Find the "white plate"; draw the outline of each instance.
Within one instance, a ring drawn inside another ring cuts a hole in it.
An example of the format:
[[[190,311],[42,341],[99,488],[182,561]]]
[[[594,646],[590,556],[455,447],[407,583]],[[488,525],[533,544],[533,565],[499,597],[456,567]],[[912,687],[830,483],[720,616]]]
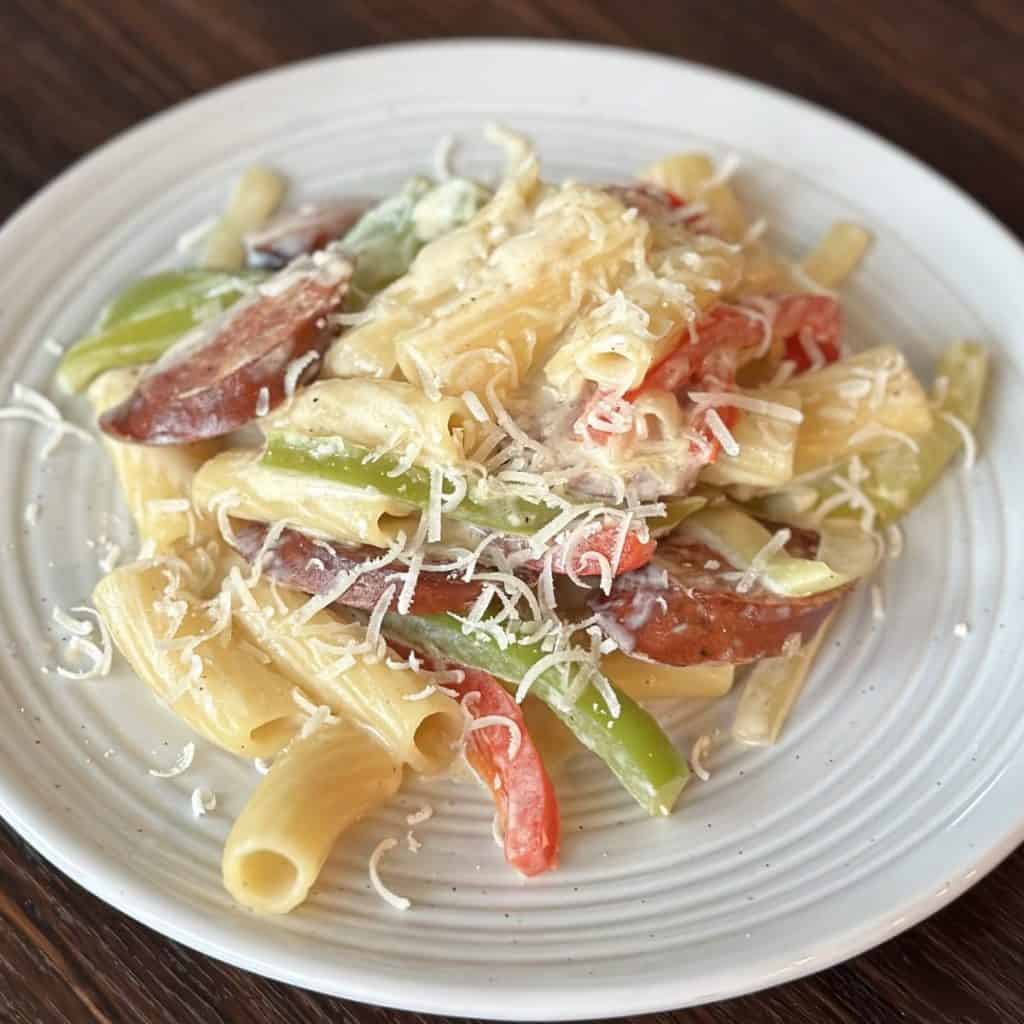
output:
[[[778,241],[795,249],[809,244],[838,216],[868,224],[878,240],[849,291],[849,324],[855,339],[897,342],[924,373],[947,341],[969,335],[993,344],[998,374],[981,433],[984,456],[969,478],[953,472],[908,523],[906,553],[884,571],[889,617],[875,625],[863,592],[849,604],[780,745],[768,751],[723,749],[709,784],[693,784],[671,820],[648,822],[599,766],[583,759],[561,790],[565,815],[564,865],[556,874],[525,883],[504,866],[491,840],[488,801],[472,787],[418,784],[346,839],[309,904],[285,920],[260,919],[233,907],[218,880],[221,842],[257,775],[202,743],[190,772],[169,782],[148,776],[149,766],[170,764],[188,736],[123,670],[108,680],[76,685],[40,672],[55,661],[50,608],[85,600],[99,573],[86,541],[106,531],[126,538],[123,513],[101,448],[69,442],[41,466],[39,429],[3,423],[0,475],[7,482],[0,523],[8,570],[0,580],[0,813],[48,858],[97,895],[160,931],[233,964],[311,988],[376,1003],[461,1015],[529,1019],[607,1016],[663,1009],[741,993],[814,971],[892,936],[947,903],[999,861],[1024,834],[1024,689],[1019,668],[1024,611],[1024,534],[1007,527],[1024,513],[1018,451],[1024,423],[1021,383],[1024,259],[1013,238],[972,201],[905,154],[834,116],[764,88],[674,61],[579,45],[469,42],[390,48],[319,60],[219,90],[145,124],[84,161],[38,196],[0,232],[1,394],[17,379],[48,390],[53,363],[40,338],[74,339],[110,291],[166,255],[178,234],[217,208],[231,175],[256,160],[288,171],[303,196],[383,191],[428,164],[435,140],[449,131],[469,140],[461,158],[477,174],[495,169],[495,155],[477,141],[483,120],[495,117],[535,137],[549,175],[620,180],[658,155],[695,146],[744,158],[737,186],[769,219]],[[385,880],[415,903],[404,916],[380,902],[367,885],[366,856],[380,836],[404,834],[404,814],[425,800],[436,806],[417,856],[398,850],[384,863]],[[727,708],[665,714],[680,742],[723,719]],[[201,783],[218,793],[218,812],[193,822],[188,794]],[[43,506],[40,525],[26,529],[22,509],[36,499]],[[961,619],[973,627],[966,640],[953,637]],[[84,423],[83,404],[62,403]]]

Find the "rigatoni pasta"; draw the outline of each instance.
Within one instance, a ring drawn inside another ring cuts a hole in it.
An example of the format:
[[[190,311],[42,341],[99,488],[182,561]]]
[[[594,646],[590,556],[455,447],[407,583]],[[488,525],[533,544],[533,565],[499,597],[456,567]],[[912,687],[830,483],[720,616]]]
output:
[[[802,260],[800,266],[804,274],[824,288],[836,288],[843,282],[861,261],[871,241],[870,235],[862,226],[841,221],[833,224],[816,248]]]
[[[267,758],[278,752],[299,729],[301,715],[293,697],[294,683],[243,646],[222,642],[230,625],[230,603],[221,599],[202,608],[176,577],[179,568],[172,564],[130,565],[114,570],[100,581],[93,594],[94,605],[101,614],[117,646],[141,679],[150,686],[156,697],[207,739],[228,751],[249,758]]]
[[[479,425],[460,398],[448,396],[432,402],[419,387],[402,381],[352,380],[335,379],[317,382],[304,389],[266,424],[270,430],[302,432],[310,436],[341,436],[353,443],[375,450],[381,449],[401,453],[412,447],[420,461],[428,463],[458,464],[476,447]]]
[[[268,522],[287,521],[314,534],[354,543],[388,546],[401,532],[411,535],[415,528],[412,507],[400,501],[334,482],[312,480],[260,464],[258,452],[228,451],[210,459],[197,471],[192,490],[193,503],[201,515],[216,517],[223,511],[240,518]]]
[[[619,650],[606,656],[602,662],[602,671],[621,689],[636,700],[675,698],[714,698],[723,696],[729,692],[733,684],[734,665],[714,663],[682,667],[667,665],[631,657]]]
[[[747,228],[747,220],[741,205],[726,178],[707,155],[702,153],[681,153],[661,159],[641,172],[641,179],[654,183],[688,202],[706,207],[716,230],[728,241],[738,241],[742,239]]]
[[[193,545],[212,538],[215,529],[212,522],[193,509],[191,499],[192,484],[196,471],[219,451],[222,445],[216,441],[199,442],[189,445],[157,448],[131,445],[106,437],[105,444],[116,470],[121,489],[141,538],[152,541],[158,551],[169,550],[176,541],[186,539]],[[131,393],[138,379],[138,371],[130,369],[112,369],[98,377],[89,388],[89,399],[96,413],[100,414],[122,401]]]
[[[239,575],[235,576],[241,594],[236,621],[249,638],[270,656],[275,667],[292,679],[315,702],[372,731],[395,759],[424,774],[437,774],[449,766],[455,757],[465,719],[456,701],[435,687],[431,673],[417,671],[405,664],[348,656],[347,649],[355,647],[362,628],[350,615],[346,621],[333,612],[322,609],[300,623],[293,618],[306,601],[297,592],[281,588],[275,595],[265,580],[247,588]]]
[[[347,721],[324,724],[309,735],[300,735],[290,744],[252,794],[229,835],[223,851],[222,871],[225,887],[240,904],[260,913],[285,914],[304,901],[331,851],[344,831],[395,793],[401,781],[401,767],[367,731]]]
[[[826,367],[795,377],[786,385],[802,399],[803,420],[798,436],[794,464],[795,475],[800,475],[830,464],[850,455],[882,450],[900,444],[913,448],[917,443],[915,438],[930,431],[933,419],[927,396],[909,368],[903,355],[893,347],[882,345]]]

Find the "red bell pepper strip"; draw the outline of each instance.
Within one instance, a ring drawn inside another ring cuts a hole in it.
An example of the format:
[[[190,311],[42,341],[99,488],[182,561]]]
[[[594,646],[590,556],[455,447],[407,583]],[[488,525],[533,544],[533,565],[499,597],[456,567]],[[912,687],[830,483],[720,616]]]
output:
[[[687,390],[729,390],[733,387],[738,357],[743,350],[763,344],[765,340],[764,326],[759,318],[734,306],[718,305],[702,316],[692,331],[686,328],[679,332],[677,344],[660,361],[650,368],[641,384],[623,396],[624,402],[632,402],[645,391],[660,390],[675,393],[684,401]],[[706,439],[709,463],[715,460],[720,446],[701,415],[693,425]],[[733,427],[738,419],[738,411],[731,407],[723,407],[717,411],[728,429]],[[612,435],[585,425],[586,436],[594,443],[605,444]],[[609,398],[607,394],[597,393],[579,419],[586,425],[593,405]]]
[[[493,715],[508,719],[519,733],[500,723],[485,725],[467,732],[465,749],[466,758],[482,782],[490,791],[494,800],[506,861],[526,876],[532,876],[557,867],[560,844],[560,816],[554,788],[539,752],[528,732],[521,709],[507,689],[492,675],[481,670],[422,657],[423,664],[430,669],[457,669],[463,673],[462,682],[444,684],[457,691],[466,712],[474,722]],[[390,646],[399,654],[407,656],[409,648],[390,639]]]
[[[599,575],[600,569],[596,559],[588,556],[592,554],[598,554],[611,561],[619,537],[620,529],[617,525],[602,528],[576,546],[573,552],[572,567],[576,575]],[[628,533],[617,565],[612,565],[613,575],[618,575],[638,569],[650,562],[658,543],[653,540],[641,541],[638,535],[632,531]],[[553,560],[553,571],[560,573],[569,572],[563,552],[557,552]]]
[[[801,373],[811,369],[814,364],[812,353],[820,352],[824,365],[840,359],[841,351],[840,341],[841,321],[839,302],[830,296],[807,294],[796,294],[779,297],[773,332],[775,337],[783,339],[785,350],[785,358],[796,364],[796,372]]]
[[[488,725],[468,732],[465,756],[483,783],[491,791],[504,841],[504,851],[507,862],[528,877],[557,867],[560,841],[560,818],[554,788],[538,751],[529,735],[521,710],[504,686],[488,673],[462,667],[466,679],[456,686],[471,717],[476,720],[489,716],[501,716],[514,722],[519,731],[519,747],[514,757],[510,757],[511,730],[503,725]],[[478,693],[480,698],[467,700],[467,694]]]

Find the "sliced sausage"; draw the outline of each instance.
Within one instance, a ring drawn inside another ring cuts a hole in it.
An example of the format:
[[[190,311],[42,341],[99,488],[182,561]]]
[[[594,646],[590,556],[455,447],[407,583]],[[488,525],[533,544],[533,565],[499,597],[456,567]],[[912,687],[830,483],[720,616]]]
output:
[[[105,433],[119,440],[155,444],[189,443],[233,432],[284,400],[289,367],[296,360],[311,354],[303,369],[303,380],[315,374],[321,354],[332,339],[327,317],[341,302],[352,273],[352,263],[336,254],[324,253],[302,259],[258,287],[250,296],[184,337],[141,377],[136,389],[125,401],[104,413],[99,422]]]
[[[321,594],[329,591],[341,574],[349,572],[382,553],[380,549],[365,545],[346,545],[335,542],[315,540],[296,530],[284,529],[275,545],[264,555],[263,572],[277,581],[311,594]],[[425,570],[419,574],[410,610],[414,614],[430,614],[448,611],[462,611],[469,607],[480,593],[482,584],[464,582],[460,572],[433,572]],[[339,603],[352,608],[371,610],[389,585],[399,584],[389,610],[395,610],[401,582],[395,577],[404,571],[403,566],[392,565],[362,573],[339,599]],[[239,553],[252,562],[262,549],[269,529],[265,524],[233,520]]]
[[[758,586],[743,594],[736,592],[737,571],[715,551],[703,545],[670,539],[660,543],[656,558],[648,568],[616,578],[610,596],[596,600],[594,606],[602,625],[627,653],[638,653],[661,663],[683,666],[712,662],[741,663],[781,654],[788,638],[797,633],[803,643],[809,640],[853,584],[804,598],[781,597]],[[797,531],[787,551],[803,558],[811,554],[807,531]]]

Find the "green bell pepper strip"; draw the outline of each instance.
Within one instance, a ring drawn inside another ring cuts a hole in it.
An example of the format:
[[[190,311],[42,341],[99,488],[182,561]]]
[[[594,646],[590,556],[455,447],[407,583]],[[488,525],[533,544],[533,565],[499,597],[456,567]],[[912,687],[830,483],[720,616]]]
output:
[[[147,317],[173,309],[197,306],[217,298],[226,306],[229,297],[231,302],[268,276],[265,271],[247,271],[227,272],[193,269],[180,271],[167,271],[139,279],[119,293],[101,312],[91,333],[98,334],[122,322]]]
[[[426,510],[430,494],[430,473],[421,466],[412,466],[391,477],[400,460],[389,454],[375,455],[371,450],[336,437],[320,438],[270,431],[261,461],[263,465],[353,486],[370,488],[390,497]],[[564,509],[517,497],[484,497],[474,494],[472,488],[465,498],[447,516],[506,533],[529,536],[557,517]]]
[[[962,435],[941,414],[945,412],[957,417],[970,429],[976,426],[987,381],[989,357],[985,347],[964,342],[952,345],[942,354],[937,367],[937,377],[947,379],[948,387],[944,395],[937,392],[934,397],[936,415],[930,431],[915,438],[919,451],[902,444],[887,450],[859,456],[868,476],[859,486],[875,508],[879,525],[885,527],[898,521],[922,500],[963,445]],[[746,507],[757,516],[788,519],[786,489],[753,501]],[[831,476],[849,477],[849,466],[847,462],[822,473],[822,479],[809,481],[807,487],[817,491],[816,505],[840,492]],[[846,518],[861,516],[859,510],[843,504],[831,514]]]
[[[574,706],[566,707],[562,701],[572,684],[572,672],[567,679],[553,666],[540,673],[529,691],[545,702],[582,743],[604,761],[634,799],[652,816],[669,814],[688,779],[688,765],[650,714],[622,692],[615,690],[620,706],[618,717],[613,718],[606,703],[592,683],[587,686]],[[538,645],[510,644],[504,651],[493,637],[475,630],[465,635],[461,622],[449,613],[421,616],[386,614],[383,627],[387,635],[426,653],[493,674],[512,691],[525,674],[545,656]]]
[[[850,582],[850,577],[836,571],[824,561],[793,557],[782,548],[765,559],[762,553],[773,537],[772,532],[738,506],[726,502],[710,506],[691,515],[680,527],[680,536],[705,545],[719,553],[737,570],[746,570],[763,558],[757,576],[766,588],[777,594],[794,598],[809,596],[831,590]]]
[[[666,512],[661,516],[651,517],[646,520],[647,526],[651,533],[657,537],[669,533],[677,527],[685,520],[705,507],[708,503],[708,499],[703,496],[692,496],[684,498],[664,501]]]
[[[162,274],[140,280],[121,293],[101,314],[94,332],[77,343],[64,354],[57,368],[58,384],[69,392],[80,392],[98,375],[108,369],[154,362],[176,341],[195,326],[236,302],[247,290],[248,282],[261,279],[257,277],[199,271],[187,271]]]
[[[375,455],[368,449],[336,437],[318,438],[300,434],[270,431],[261,463],[266,466],[300,473],[354,486],[369,488],[422,509],[427,507],[430,491],[429,471],[422,467],[413,466],[391,476],[399,460],[390,454]],[[471,491],[459,505],[445,516],[511,534],[530,536],[560,515],[565,509],[519,497],[492,497]],[[655,534],[667,533],[707,504],[706,497],[693,497],[667,503],[665,515],[647,519],[648,528]],[[581,497],[579,503],[582,509],[589,503]]]

